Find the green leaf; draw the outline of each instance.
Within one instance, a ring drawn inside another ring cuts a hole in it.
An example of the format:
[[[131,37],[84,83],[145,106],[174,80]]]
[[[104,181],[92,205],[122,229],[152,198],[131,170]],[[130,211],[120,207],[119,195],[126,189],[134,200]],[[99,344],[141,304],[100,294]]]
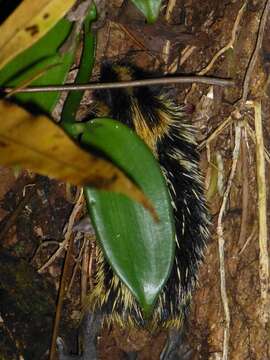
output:
[[[84,124],[69,124],[69,133],[78,134],[82,132],[80,136],[82,144],[97,148],[110,158],[135,181],[154,205],[159,221],[155,222],[149,213],[142,207],[121,194],[98,191],[88,187],[85,190],[89,211],[99,239],[109,262],[118,276],[128,287],[138,301],[146,318],[150,316],[159,293],[165,284],[170,272],[174,256],[175,236],[171,204],[166,184],[158,164],[149,149],[135,133],[119,122],[109,119],[96,119]]]
[[[53,56],[64,41],[66,39],[72,28],[72,24],[66,19],[62,19],[47,35],[42,38],[34,45],[30,48],[19,55],[13,60],[6,65],[0,72],[0,83],[5,84],[13,78],[32,65],[38,62],[47,57]]]
[[[162,1],[163,0],[131,0],[135,5],[144,15],[149,23],[152,23],[156,21],[158,17],[160,8]]]
[[[29,0],[24,0],[12,13],[4,22],[0,27],[0,31],[1,35],[0,40],[0,70],[19,54],[28,48],[29,48],[39,40],[52,29],[65,14],[69,11],[76,1],[77,0],[68,0],[63,2],[62,0],[41,0],[37,1]]]
[[[0,85],[15,87],[30,79],[39,72],[44,71],[44,73],[35,80],[31,82],[32,86],[52,85],[61,84],[64,82],[74,59],[75,47],[64,53],[60,53],[59,49],[65,41],[72,30],[72,23],[63,18],[49,33],[42,38],[34,45],[19,55],[4,67],[0,72]],[[51,112],[60,96],[60,92],[53,92],[51,93],[34,93],[16,94],[15,97],[23,103],[32,102],[39,106],[46,112]]]
[[[83,42],[83,48],[80,63],[79,69],[76,77],[75,84],[82,84],[88,82],[92,73],[95,57],[96,42],[96,38],[91,31],[92,22],[96,20],[97,14],[95,5],[92,5],[87,16],[84,21],[83,28],[84,33]],[[61,118],[61,125],[65,123],[71,123],[75,122],[75,118],[77,110],[79,106],[84,93],[83,91],[72,91],[74,92],[69,92],[62,111]]]

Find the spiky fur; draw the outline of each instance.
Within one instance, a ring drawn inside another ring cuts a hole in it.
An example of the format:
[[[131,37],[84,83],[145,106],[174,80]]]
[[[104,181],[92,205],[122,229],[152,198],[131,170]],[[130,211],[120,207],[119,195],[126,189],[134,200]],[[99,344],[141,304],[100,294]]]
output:
[[[208,234],[208,213],[204,199],[202,181],[198,165],[199,157],[197,152],[194,128],[185,121],[182,108],[176,105],[164,94],[159,91],[148,88],[131,88],[127,89],[107,90],[96,94],[97,102],[95,114],[99,116],[109,116],[122,122],[135,130],[150,148],[158,160],[168,185],[174,211],[176,232],[176,249],[175,258],[171,274],[164,288],[159,296],[150,324],[151,328],[161,327],[168,328],[180,328],[190,300],[191,292],[196,282],[197,270],[203,256],[203,252]],[[104,316],[104,321],[108,323],[112,322],[124,326],[141,326],[145,324],[139,305],[129,290],[114,273],[105,259],[99,246],[97,252],[97,270],[95,276],[95,286],[89,297],[90,309],[94,311],[100,310]],[[145,77],[145,73],[135,67],[107,64],[102,67],[101,76],[101,81],[119,81],[135,79]]]

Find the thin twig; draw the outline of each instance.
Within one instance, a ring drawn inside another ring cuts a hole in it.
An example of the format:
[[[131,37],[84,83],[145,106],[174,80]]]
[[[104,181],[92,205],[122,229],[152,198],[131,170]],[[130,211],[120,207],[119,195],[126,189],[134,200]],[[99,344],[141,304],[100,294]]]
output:
[[[240,250],[238,255],[240,256],[244,251],[249,243],[253,238],[255,235],[257,231],[257,226],[256,221],[253,225],[253,227],[251,233],[247,239],[241,250]]]
[[[91,83],[80,85],[69,84],[65,85],[41,86],[30,87],[22,89],[14,90],[14,88],[1,88],[0,90],[9,94],[12,90],[14,93],[31,92],[42,92],[65,91],[73,91],[105,89],[113,89],[131,87],[137,87],[159,85],[177,84],[180,83],[200,83],[212,85],[223,86],[234,86],[234,81],[230,79],[218,78],[214,77],[194,76],[175,76],[169,77],[147,79],[131,81],[127,81],[112,83]]]
[[[238,28],[239,24],[243,14],[244,10],[246,6],[246,0],[238,12],[232,31],[231,38],[227,44],[216,53],[209,64],[198,73],[198,75],[205,75],[211,69],[218,58],[225,53],[225,52],[233,47],[235,41]]]
[[[265,28],[267,21],[268,15],[270,8],[270,0],[266,0],[262,14],[260,20],[258,32],[256,41],[256,45],[250,59],[245,75],[244,79],[243,88],[242,99],[241,97],[242,104],[246,104],[248,94],[251,77],[254,70],[254,69],[258,55],[262,47],[262,44]]]
[[[221,286],[220,284],[222,302],[223,304],[225,320],[225,324],[223,344],[223,355],[222,360],[228,360],[229,348],[230,324],[230,311],[228,301],[226,286],[225,266],[224,247],[224,238],[222,221],[230,191],[232,185],[233,179],[235,175],[237,163],[239,155],[240,146],[241,130],[240,126],[237,124],[235,127],[235,144],[233,152],[233,160],[230,174],[228,182],[223,198],[222,204],[219,212],[218,219],[217,229],[219,250],[220,268],[220,278]]]
[[[88,287],[87,286],[88,275],[88,271],[90,256],[90,240],[88,235],[86,234],[84,234],[84,244],[82,257],[81,268],[81,301],[82,305],[84,303],[87,292]]]
[[[202,76],[209,72],[212,68],[218,59],[227,51],[232,48],[233,48],[235,42],[236,36],[238,29],[239,24],[243,14],[247,1],[245,1],[238,13],[234,23],[231,35],[231,37],[228,43],[216,53],[208,64],[204,68],[200,70],[197,74]],[[193,83],[191,87],[186,96],[186,101],[188,101],[188,98],[191,97],[194,92],[197,86]]]
[[[55,67],[62,65],[60,62],[58,63],[51,64],[42,69],[38,70],[28,78],[17,85],[13,90],[14,91],[10,91],[6,97],[7,98],[8,98],[12,96],[19,91],[24,89],[34,81],[37,80],[45,74],[46,74],[46,72],[54,68]]]
[[[182,51],[180,55],[180,57],[179,66],[183,66],[184,62],[188,59],[195,50],[196,48],[196,46],[189,45],[185,47]]]
[[[34,257],[36,257],[40,250],[44,247],[48,247],[52,245],[59,247],[59,241],[53,240],[49,240],[47,241],[43,241],[38,247],[35,253]],[[33,259],[32,260],[33,262]]]
[[[267,199],[266,188],[265,165],[264,148],[263,131],[261,111],[261,102],[254,102],[255,118],[255,124],[256,146],[256,155],[257,177],[258,208],[259,224],[259,235],[260,257],[260,264],[259,268],[261,292],[261,320],[263,324],[266,324],[269,318],[269,266],[268,242],[267,219]]]
[[[49,360],[54,360],[56,351],[56,340],[58,335],[61,315],[62,307],[67,286],[67,275],[69,270],[69,266],[71,257],[74,240],[74,236],[72,230],[75,219],[82,207],[83,195],[83,191],[82,189],[79,198],[73,209],[72,213],[70,217],[67,230],[65,236],[65,241],[67,242],[68,248],[65,259],[61,280],[58,298],[54,323],[53,333],[51,343]]]
[[[60,322],[62,307],[63,303],[67,285],[67,273],[68,271],[71,258],[72,250],[74,242],[74,235],[72,235],[69,240],[69,245],[65,259],[63,271],[60,286],[57,304],[55,317],[54,322],[53,332],[51,344],[49,360],[53,360],[55,359],[56,347],[56,341],[58,334],[59,330]]]
[[[248,188],[249,183],[248,180],[248,165],[247,152],[246,143],[244,139],[243,135],[241,138],[242,166],[242,208],[241,225],[239,237],[239,241],[238,242],[240,247],[246,240],[247,227],[248,213],[248,197],[249,199]],[[245,131],[244,127],[241,132]]]
[[[224,164],[222,156],[219,151],[216,151],[216,161],[218,174],[217,177],[217,190],[219,195],[222,196],[224,192]]]
[[[97,253],[98,249],[95,243],[95,238],[93,235],[90,239],[90,245],[91,249],[89,263],[88,270],[89,286],[90,290],[92,290],[94,286],[93,275],[95,261],[97,257]]]
[[[112,22],[114,24],[130,38],[139,48],[145,51],[149,50],[144,46],[144,44],[137,39],[132,33],[124,24]],[[151,53],[150,54],[151,56]]]
[[[198,150],[200,151],[208,144],[212,141],[224,130],[230,125],[233,119],[232,120],[232,116],[230,116],[220,124],[209,136],[198,145]]]
[[[60,243],[58,243],[58,248],[54,253],[44,265],[38,269],[38,273],[40,273],[44,272],[44,270],[52,264],[55,260],[57,258],[60,256],[64,249],[66,249],[67,243],[66,239]],[[36,253],[40,250],[42,244],[41,244]],[[43,245],[46,246],[47,244]]]
[[[75,265],[73,270],[72,273],[71,279],[67,289],[67,296],[69,296],[73,285],[78,268],[81,263],[82,258],[86,242],[86,241],[85,237],[84,237],[82,246],[81,246],[79,254],[75,260]],[[76,234],[75,240],[74,242],[78,241],[82,236],[79,232]]]
[[[212,169],[213,165],[211,161],[211,148],[209,143],[207,144],[206,145],[206,152],[207,164],[208,164],[205,176],[204,186],[206,190],[207,188],[206,199],[208,200],[211,198],[209,194],[210,194],[210,186],[212,178]]]
[[[84,305],[88,290],[92,291],[93,285],[92,272],[93,268],[93,264],[95,249],[95,238],[96,240],[94,233],[93,235],[85,234],[85,237],[86,243],[82,257],[81,281],[81,303]]]
[[[81,209],[82,189],[81,192],[77,201],[70,216],[68,223],[67,229],[65,233],[65,237],[63,241],[62,242],[58,244],[58,248],[45,264],[40,268],[39,268],[38,272],[41,273],[57,259],[66,248],[67,248],[69,240],[72,234],[73,230],[74,223],[77,216],[77,215]]]

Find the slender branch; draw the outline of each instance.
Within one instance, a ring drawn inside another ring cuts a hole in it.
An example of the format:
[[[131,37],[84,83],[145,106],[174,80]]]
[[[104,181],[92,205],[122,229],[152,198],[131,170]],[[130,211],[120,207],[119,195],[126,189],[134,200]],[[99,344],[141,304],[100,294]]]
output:
[[[56,341],[58,334],[60,324],[60,320],[61,314],[64,298],[67,288],[67,280],[70,263],[71,259],[72,249],[74,241],[74,234],[72,234],[72,229],[77,215],[80,211],[82,207],[83,197],[83,191],[82,189],[79,198],[72,211],[68,224],[67,230],[65,236],[65,240],[68,246],[63,269],[60,285],[58,298],[55,317],[52,337],[49,358],[50,360],[54,360],[56,351]]]
[[[245,243],[246,239],[247,230],[248,216],[248,211],[249,189],[249,172],[248,165],[247,148],[247,144],[245,143],[244,136],[242,136],[241,138],[241,142],[242,164],[242,208],[241,225],[238,243],[241,246]],[[242,132],[246,131],[245,127],[244,129],[243,127]]]
[[[236,168],[240,149],[241,129],[239,125],[236,125],[235,130],[235,144],[233,152],[233,161],[229,178],[228,182],[223,198],[222,204],[219,212],[217,229],[219,250],[220,268],[220,285],[221,295],[224,311],[225,320],[225,324],[223,344],[223,355],[222,360],[228,360],[229,348],[230,324],[230,312],[227,294],[226,285],[225,265],[224,246],[225,242],[222,222],[223,216],[225,212],[227,202],[230,192],[234,176],[235,176]]]
[[[187,83],[201,83],[210,85],[225,86],[234,86],[234,81],[230,79],[218,78],[213,77],[195,76],[175,76],[169,77],[147,79],[131,81],[120,82],[114,83],[91,83],[80,85],[69,84],[65,85],[41,86],[13,89],[15,88],[1,88],[0,90],[8,94],[12,91],[13,93],[30,92],[41,92],[64,91],[73,91],[88,90],[107,89],[111,89],[131,87],[138,87],[156,85],[166,85],[170,84]]]

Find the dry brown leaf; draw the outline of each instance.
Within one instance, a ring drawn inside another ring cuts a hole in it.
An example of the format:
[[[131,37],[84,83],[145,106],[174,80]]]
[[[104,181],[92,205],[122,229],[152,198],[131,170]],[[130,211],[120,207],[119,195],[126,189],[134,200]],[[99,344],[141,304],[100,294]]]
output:
[[[108,161],[88,153],[80,148],[68,137],[64,131],[47,117],[43,115],[35,116],[18,106],[9,102],[1,100],[0,103],[0,164],[4,166],[19,166],[23,168],[29,169],[37,173],[72,183],[76,185],[83,186],[87,185],[106,190],[118,192],[126,195],[139,202],[155,216],[155,211],[151,204],[141,191],[115,166]]]

